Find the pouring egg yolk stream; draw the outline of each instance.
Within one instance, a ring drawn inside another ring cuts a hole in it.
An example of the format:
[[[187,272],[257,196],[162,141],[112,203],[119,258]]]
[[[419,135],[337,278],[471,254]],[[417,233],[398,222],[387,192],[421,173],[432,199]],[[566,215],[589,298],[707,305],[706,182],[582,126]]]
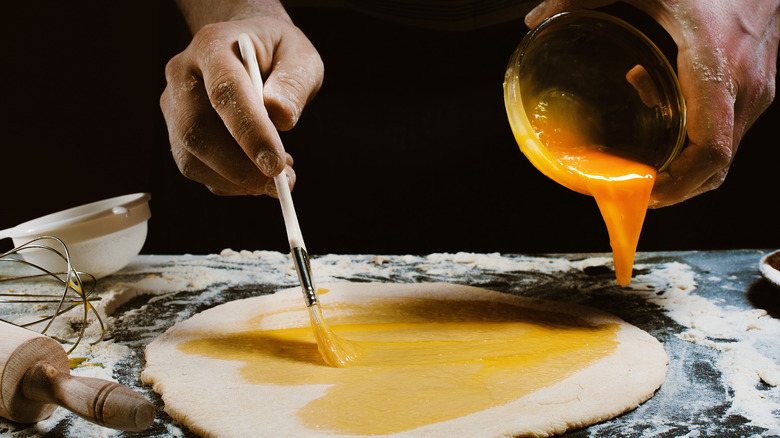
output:
[[[588,118],[589,111],[572,107],[577,101],[561,99],[556,102],[540,101],[530,107],[527,118],[522,105],[516,105],[509,114],[515,136],[520,147],[535,167],[552,179],[573,190],[594,197],[607,227],[610,238],[617,282],[622,286],[628,286],[632,275],[634,257],[656,175],[656,169],[633,158],[629,153],[599,145],[597,141],[600,135],[593,126],[598,125]]]
[[[632,278],[633,261],[654,182],[656,174],[655,168],[605,151],[603,147],[587,145],[581,146],[560,145],[550,150],[568,168],[580,175],[584,187],[595,199],[607,227],[612,248],[616,279],[621,286],[627,286]]]
[[[504,103],[511,129],[522,152],[535,167],[549,178],[574,191],[594,197],[608,230],[618,284],[625,286],[630,282],[635,252],[657,173],[665,170],[686,145],[686,104],[674,69],[658,46],[638,29],[619,18],[598,11],[580,10],[553,15],[527,33],[511,56],[504,77]]]

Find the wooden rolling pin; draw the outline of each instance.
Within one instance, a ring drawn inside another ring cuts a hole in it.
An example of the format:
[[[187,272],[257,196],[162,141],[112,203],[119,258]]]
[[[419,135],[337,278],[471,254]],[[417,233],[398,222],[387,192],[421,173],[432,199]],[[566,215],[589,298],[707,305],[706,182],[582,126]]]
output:
[[[33,423],[49,417],[59,405],[89,421],[105,427],[129,431],[142,431],[149,427],[154,420],[155,412],[153,405],[141,395],[125,386],[106,380],[71,375],[67,353],[58,342],[46,336],[0,321],[0,416],[21,423]]]

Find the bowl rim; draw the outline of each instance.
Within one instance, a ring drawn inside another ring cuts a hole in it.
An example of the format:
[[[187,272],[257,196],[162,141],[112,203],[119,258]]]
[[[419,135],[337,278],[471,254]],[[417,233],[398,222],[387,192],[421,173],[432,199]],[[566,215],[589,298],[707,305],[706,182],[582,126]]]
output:
[[[61,238],[65,235],[70,235],[69,240],[82,240],[122,230],[145,221],[152,216],[147,202],[151,199],[150,194],[141,192],[114,197],[66,209],[24,222],[12,228],[0,232],[0,238],[10,237],[14,239],[34,237],[44,235],[55,235]]]
[[[780,250],[776,250],[765,255],[759,260],[759,269],[762,276],[776,287],[780,288],[780,271],[775,265],[780,266]]]

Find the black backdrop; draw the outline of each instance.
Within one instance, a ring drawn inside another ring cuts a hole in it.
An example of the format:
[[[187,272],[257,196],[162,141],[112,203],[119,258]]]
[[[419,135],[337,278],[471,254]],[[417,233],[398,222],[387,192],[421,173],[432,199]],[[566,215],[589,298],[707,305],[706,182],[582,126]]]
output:
[[[388,23],[341,10],[290,9],[292,17],[319,49],[327,68],[324,86],[293,131],[282,134],[286,147],[295,156],[298,182],[293,196],[310,253],[423,253],[464,251],[522,253],[609,251],[608,236],[593,199],[560,187],[537,172],[518,151],[504,113],[501,83],[506,62],[527,29],[520,21],[468,33],[434,32]],[[180,175],[169,153],[166,129],[158,103],[165,61],[185,47],[190,37],[173,4],[163,0],[102,2],[87,0],[76,2],[32,2],[5,8],[0,32],[2,101],[2,198],[0,202],[0,229],[52,212],[116,195],[142,191],[151,192],[152,217],[144,254],[218,253],[222,248],[287,250],[278,201],[267,197],[218,197]],[[677,206],[648,211],[639,250],[658,250],[780,247],[777,172],[780,154],[776,132],[780,111],[776,102],[746,135],[723,187]],[[650,25],[627,7],[612,10],[642,26]],[[646,30],[672,52],[666,37],[649,26]]]

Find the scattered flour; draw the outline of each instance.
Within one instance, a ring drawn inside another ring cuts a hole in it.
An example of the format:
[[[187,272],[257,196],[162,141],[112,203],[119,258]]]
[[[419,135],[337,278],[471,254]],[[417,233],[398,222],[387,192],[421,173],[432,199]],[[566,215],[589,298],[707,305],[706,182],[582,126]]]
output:
[[[780,357],[770,357],[778,354],[777,343],[780,338],[780,321],[770,316],[762,309],[743,310],[720,306],[701,296],[692,293],[696,288],[693,271],[686,264],[670,263],[645,275],[638,276],[631,285],[632,292],[664,308],[669,316],[688,329],[678,335],[680,339],[717,350],[719,354],[716,363],[725,381],[733,392],[732,404],[727,414],[743,415],[753,425],[768,429],[770,434],[780,434]],[[769,387],[761,389],[763,384]]]
[[[633,295],[661,307],[667,315],[684,328],[677,338],[711,350],[716,357],[715,364],[731,394],[731,405],[727,413],[744,416],[753,425],[770,430],[766,436],[780,433],[780,353],[776,346],[780,335],[780,322],[760,310],[742,310],[725,306],[721,300],[709,299],[696,294],[695,272],[690,266],[675,262],[635,267],[643,272],[634,278],[629,288],[620,289],[620,293]],[[103,279],[98,292],[102,300],[92,303],[100,315],[109,336],[93,345],[88,341],[100,337],[100,325],[91,316],[85,339],[70,356],[85,358],[83,364],[73,370],[73,374],[114,380],[113,369],[122,361],[140,361],[131,348],[112,341],[110,337],[114,314],[120,306],[139,296],[151,296],[147,302],[150,306],[165,298],[165,305],[181,304],[190,308],[193,301],[170,299],[169,295],[188,291],[199,292],[198,300],[217,296],[226,286],[254,284],[287,287],[297,284],[297,277],[289,255],[271,251],[237,251],[226,249],[216,256],[140,256],[118,275]],[[440,253],[423,256],[395,256],[327,255],[314,257],[311,262],[318,283],[346,280],[413,282],[467,279],[476,272],[515,275],[531,272],[548,274],[553,277],[590,268],[610,265],[611,258],[604,256],[571,261],[566,258],[511,256],[460,252],[454,254]],[[74,436],[116,437],[118,432],[92,425],[86,421],[72,420],[67,431]],[[71,341],[75,334],[71,323],[83,316],[75,313],[61,316],[48,334]],[[52,417],[33,426],[43,436],[66,419],[67,412],[59,408]],[[730,287],[727,280],[711,274],[704,280],[713,283],[724,282],[723,289]],[[167,436],[185,436],[176,426],[166,424]],[[692,438],[706,435],[695,429],[683,436]],[[148,330],[155,336],[165,329],[161,325]],[[124,318],[143,309],[130,309],[123,313]],[[177,319],[186,319],[191,313],[182,313]],[[675,363],[670,365],[670,374],[674,373]]]

